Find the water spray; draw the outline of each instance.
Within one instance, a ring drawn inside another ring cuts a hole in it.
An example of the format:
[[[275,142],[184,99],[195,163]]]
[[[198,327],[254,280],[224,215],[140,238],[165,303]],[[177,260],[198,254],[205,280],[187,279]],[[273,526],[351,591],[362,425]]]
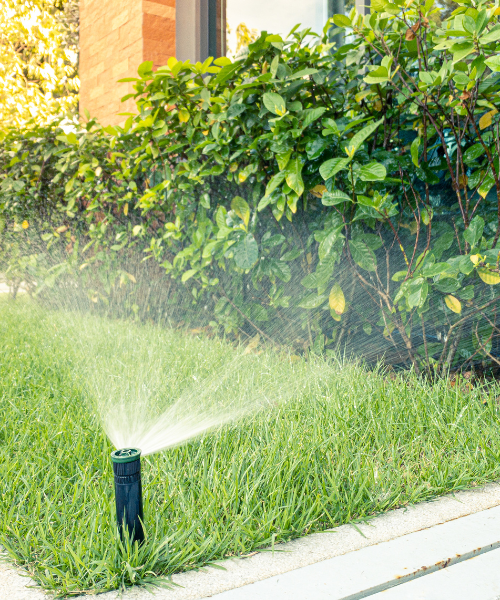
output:
[[[130,537],[131,544],[136,541],[140,543],[144,541],[144,533],[142,524],[143,518],[143,511],[140,456],[141,450],[134,448],[124,448],[112,452],[111,457],[113,465],[117,521],[120,535],[123,542],[126,534]]]

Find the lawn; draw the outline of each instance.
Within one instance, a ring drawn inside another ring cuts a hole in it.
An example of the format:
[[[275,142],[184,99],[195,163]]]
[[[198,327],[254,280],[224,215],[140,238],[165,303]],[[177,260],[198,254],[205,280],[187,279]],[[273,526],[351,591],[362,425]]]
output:
[[[227,556],[243,555],[269,545],[364,518],[388,510],[500,478],[500,446],[497,405],[499,386],[473,388],[443,381],[431,385],[410,374],[395,375],[354,363],[311,357],[308,361],[268,351],[244,355],[226,342],[187,332],[95,317],[43,311],[22,298],[14,303],[0,301],[0,478],[0,544],[40,585],[61,595],[112,589],[197,567]],[[167,403],[187,390],[194,399],[197,390],[208,389],[216,379],[223,379],[218,391],[246,404],[253,395],[258,411],[183,445],[143,459],[146,543],[140,548],[122,546],[116,533],[112,471],[109,456],[113,449],[92,409],[99,400],[99,385],[104,394],[131,393],[149,381],[157,402],[164,398]],[[120,365],[130,376],[131,385],[119,388],[112,383],[112,371]]]

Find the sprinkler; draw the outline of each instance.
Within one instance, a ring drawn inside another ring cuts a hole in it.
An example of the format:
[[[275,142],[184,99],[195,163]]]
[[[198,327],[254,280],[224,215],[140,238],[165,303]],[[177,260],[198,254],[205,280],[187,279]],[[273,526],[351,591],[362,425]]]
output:
[[[120,535],[123,542],[126,531],[132,543],[136,541],[140,543],[144,541],[144,533],[142,524],[143,512],[140,457],[141,450],[133,448],[126,448],[112,452],[111,457],[113,465],[117,521]]]

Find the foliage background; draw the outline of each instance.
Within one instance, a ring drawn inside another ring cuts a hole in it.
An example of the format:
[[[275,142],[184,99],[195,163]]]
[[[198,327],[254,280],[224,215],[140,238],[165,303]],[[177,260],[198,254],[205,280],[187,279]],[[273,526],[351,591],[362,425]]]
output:
[[[22,127],[27,122],[33,119],[40,123],[46,124],[53,120],[55,116],[74,116],[77,109],[79,80],[77,72],[78,66],[78,1],[73,0],[50,2],[46,0],[3,0],[0,6],[0,128],[11,126]]]
[[[337,50],[328,43],[329,22],[320,41],[297,30],[289,40],[263,33],[234,63],[226,58],[194,64],[173,60],[153,73],[151,63],[142,64],[135,82],[138,114],[130,116],[122,127],[100,127],[94,120],[67,134],[55,124],[5,132],[1,155],[4,269],[15,287],[24,279],[33,293],[49,302],[52,290],[69,290],[91,309],[174,322],[246,339],[254,349],[261,343],[291,344],[297,352],[335,352],[340,350],[434,374],[453,368],[497,369],[500,360],[498,310],[500,206],[498,85],[500,25],[495,4],[464,2],[443,22],[433,4],[378,1],[364,21],[355,11],[334,17],[334,25],[345,30],[349,42]]]

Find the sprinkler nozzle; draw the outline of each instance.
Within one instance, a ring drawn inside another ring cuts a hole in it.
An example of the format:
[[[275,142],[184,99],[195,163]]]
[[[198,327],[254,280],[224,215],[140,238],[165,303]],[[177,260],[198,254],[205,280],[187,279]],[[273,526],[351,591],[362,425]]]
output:
[[[119,533],[123,541],[126,530],[132,543],[136,541],[140,543],[144,541],[144,533],[142,524],[143,518],[143,511],[140,456],[141,450],[134,448],[126,448],[114,451],[111,455],[113,466],[115,489],[116,510]]]

